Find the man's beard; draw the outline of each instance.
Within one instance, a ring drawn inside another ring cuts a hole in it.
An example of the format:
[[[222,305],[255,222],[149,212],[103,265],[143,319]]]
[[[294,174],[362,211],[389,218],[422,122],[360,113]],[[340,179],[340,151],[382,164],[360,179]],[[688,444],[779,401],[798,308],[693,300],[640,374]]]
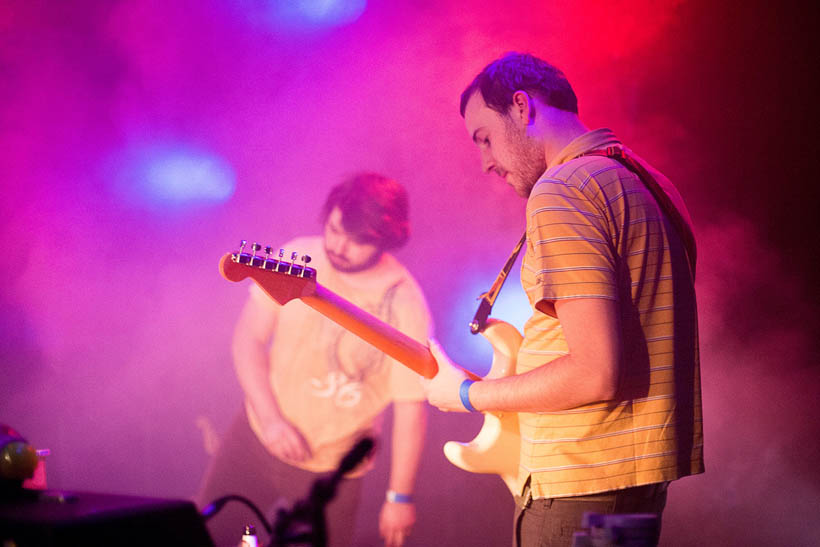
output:
[[[543,147],[535,141],[527,136],[525,131],[518,128],[509,121],[505,125],[506,138],[510,148],[513,152],[513,158],[512,163],[508,171],[514,180],[510,183],[518,194],[525,198],[529,196],[535,184],[547,168]]]
[[[330,251],[326,248],[325,252],[332,267],[340,272],[349,273],[354,273],[366,270],[374,266],[378,262],[381,257],[382,252],[376,252],[369,259],[362,263],[358,264],[352,264],[340,256]]]

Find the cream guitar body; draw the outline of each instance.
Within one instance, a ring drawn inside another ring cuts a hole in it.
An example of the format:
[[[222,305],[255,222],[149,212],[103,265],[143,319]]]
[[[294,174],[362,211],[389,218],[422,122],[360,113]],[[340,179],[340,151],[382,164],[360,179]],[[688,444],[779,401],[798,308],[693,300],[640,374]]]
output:
[[[438,370],[438,365],[427,347],[317,283],[317,271],[307,266],[310,257],[302,257],[302,263],[271,258],[269,246],[264,256],[255,253],[262,247],[254,244],[254,254],[240,252],[224,254],[219,264],[221,275],[234,283],[250,277],[275,301],[283,305],[291,300],[298,299],[424,377],[433,378]],[[474,440],[467,443],[447,442],[444,448],[445,456],[456,466],[469,472],[499,474],[512,493],[521,493],[517,483],[519,443],[518,421],[515,413],[485,413],[485,422]],[[522,337],[514,327],[506,322],[490,319],[483,334],[493,346],[494,354],[492,366],[485,378],[498,378],[514,374],[516,356]]]
[[[516,413],[502,412],[485,412],[483,425],[476,437],[471,441],[466,443],[451,441],[444,444],[444,454],[453,465],[470,472],[499,475],[513,494],[520,494],[523,485],[519,484],[518,470],[520,442],[518,418]],[[515,374],[516,357],[523,338],[515,327],[503,321],[492,319],[488,319],[486,328],[480,333],[492,344],[494,354],[491,368],[485,379],[501,378]]]

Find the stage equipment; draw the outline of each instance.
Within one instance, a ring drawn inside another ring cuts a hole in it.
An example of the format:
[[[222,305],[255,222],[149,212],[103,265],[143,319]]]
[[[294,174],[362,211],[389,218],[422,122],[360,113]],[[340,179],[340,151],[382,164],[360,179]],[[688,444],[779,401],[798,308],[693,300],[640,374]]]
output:
[[[255,514],[271,537],[269,546],[278,547],[289,545],[309,545],[313,547],[326,547],[328,538],[325,516],[326,505],[334,498],[338,484],[344,476],[366,459],[374,446],[373,438],[364,437],[354,445],[342,459],[336,471],[314,481],[308,498],[296,502],[291,510],[279,509],[274,525],[268,523],[259,509],[253,502],[242,496],[233,494],[220,497],[208,505],[201,514],[206,521],[217,513],[230,501],[238,501],[248,506]]]
[[[193,503],[189,501],[84,492],[75,492],[48,490],[30,490],[21,488],[13,497],[0,500],[0,544],[19,547],[34,546],[61,546],[163,545],[208,547],[213,543]]]

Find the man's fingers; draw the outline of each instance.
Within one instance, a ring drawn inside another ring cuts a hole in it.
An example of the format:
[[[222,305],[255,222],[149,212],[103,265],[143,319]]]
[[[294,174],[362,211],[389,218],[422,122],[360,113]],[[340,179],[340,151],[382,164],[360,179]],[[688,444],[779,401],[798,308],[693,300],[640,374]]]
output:
[[[286,433],[274,440],[269,442],[268,446],[271,453],[280,459],[294,461],[303,461],[310,456],[310,452],[309,448],[303,440],[297,435],[293,433]]]
[[[303,461],[309,457],[309,450],[304,441],[299,436],[295,436],[291,440],[290,444],[291,456],[294,461]]]
[[[385,542],[387,547],[401,547],[403,544],[405,536],[404,532],[399,530],[394,532],[387,537]]]
[[[428,338],[428,347],[438,363],[443,356],[443,352],[439,343],[433,338]]]

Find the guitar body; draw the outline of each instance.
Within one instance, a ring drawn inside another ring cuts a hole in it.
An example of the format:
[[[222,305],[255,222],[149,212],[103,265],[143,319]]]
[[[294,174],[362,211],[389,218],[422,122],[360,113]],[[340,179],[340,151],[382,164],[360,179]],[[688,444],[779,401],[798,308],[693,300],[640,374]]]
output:
[[[485,412],[483,425],[476,437],[468,443],[450,441],[444,444],[444,455],[454,465],[468,472],[499,475],[514,496],[520,494],[523,486],[519,481],[518,476],[520,442],[518,418],[516,413],[504,412]],[[504,321],[489,319],[486,327],[481,334],[492,344],[494,353],[491,370],[484,378],[491,379],[514,375],[517,354],[523,338],[515,327]]]

